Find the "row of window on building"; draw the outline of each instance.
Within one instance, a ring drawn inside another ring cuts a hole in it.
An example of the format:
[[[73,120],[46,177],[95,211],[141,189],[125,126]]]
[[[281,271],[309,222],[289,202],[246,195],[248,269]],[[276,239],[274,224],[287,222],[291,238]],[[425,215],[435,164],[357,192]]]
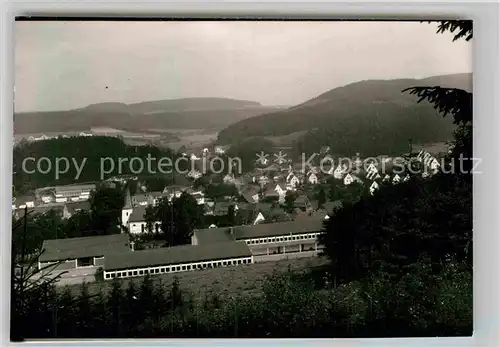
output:
[[[107,280],[118,278],[134,277],[139,276],[160,274],[189,271],[230,266],[233,266],[253,263],[253,257],[249,257],[249,258],[222,260],[208,262],[204,262],[187,264],[183,264],[168,266],[151,267],[144,269],[125,270],[115,271],[104,271],[104,278]]]
[[[294,235],[278,237],[272,237],[264,238],[252,239],[246,240],[247,245],[262,244],[281,242],[297,241],[304,240],[312,240],[318,238],[316,237],[322,233],[312,233],[310,234]]]

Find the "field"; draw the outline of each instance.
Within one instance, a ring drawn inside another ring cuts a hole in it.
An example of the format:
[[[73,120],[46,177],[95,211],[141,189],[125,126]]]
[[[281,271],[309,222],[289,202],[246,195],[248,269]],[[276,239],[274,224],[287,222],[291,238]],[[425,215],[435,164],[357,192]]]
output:
[[[286,135],[278,136],[266,136],[265,138],[273,142],[275,146],[282,147],[291,147],[294,141],[298,140],[299,138],[308,132],[308,130],[303,130],[305,131],[299,131],[291,133]]]
[[[314,269],[326,264],[327,260],[322,257],[307,257],[276,261],[272,261],[232,267],[201,270],[190,272],[186,272],[175,274],[156,275],[152,277],[156,283],[169,286],[173,283],[174,279],[177,278],[181,288],[190,292],[196,297],[203,297],[207,293],[217,293],[224,297],[239,294],[257,294],[261,291],[261,286],[266,277],[276,272],[285,272],[289,269],[297,272]],[[88,283],[89,290],[92,294],[101,289],[107,291],[110,287],[111,282],[92,282]],[[122,286],[127,287],[129,281],[134,281],[138,285],[142,282],[142,277],[131,279],[121,279]],[[70,285],[70,289],[78,293],[80,289],[80,285]]]
[[[436,142],[438,143],[434,143],[419,145],[415,145],[413,149],[416,151],[424,150],[432,154],[436,155],[442,153],[447,153],[448,151],[448,147],[446,143],[444,142]]]

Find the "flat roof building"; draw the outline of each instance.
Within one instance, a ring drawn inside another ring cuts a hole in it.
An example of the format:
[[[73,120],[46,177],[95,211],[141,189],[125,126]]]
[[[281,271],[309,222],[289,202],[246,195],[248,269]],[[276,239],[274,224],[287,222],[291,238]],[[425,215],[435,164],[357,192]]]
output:
[[[253,263],[253,256],[248,246],[245,242],[240,242],[229,241],[198,246],[194,245],[186,245],[155,249],[130,252],[125,252],[106,255],[104,261],[104,279],[120,278],[141,276],[149,274],[160,274],[198,270],[204,269]]]

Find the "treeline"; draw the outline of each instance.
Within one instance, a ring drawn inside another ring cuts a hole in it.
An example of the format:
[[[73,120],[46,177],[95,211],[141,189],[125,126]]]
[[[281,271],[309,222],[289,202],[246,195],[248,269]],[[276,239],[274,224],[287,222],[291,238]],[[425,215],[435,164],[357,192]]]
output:
[[[16,194],[22,194],[43,187],[70,184],[82,182],[94,182],[117,175],[126,175],[130,174],[143,175],[160,174],[158,166],[159,158],[171,158],[172,164],[178,155],[171,150],[150,146],[132,146],[125,144],[120,138],[99,136],[97,137],[78,137],[62,138],[33,142],[24,142],[15,147],[13,154],[14,173],[13,183]],[[153,158],[150,165],[153,172],[149,172],[147,157]],[[59,172],[56,176],[56,163],[59,157]],[[187,168],[187,163],[179,163],[183,170]],[[125,159],[120,165],[119,158]],[[131,163],[132,158],[137,158]],[[173,164],[170,169],[174,169]]]
[[[318,124],[317,129],[310,131],[294,142],[293,149],[296,154],[317,152],[323,146],[330,146],[333,153],[346,156],[355,156],[358,152],[365,156],[374,156],[382,154],[391,155],[401,154],[408,150],[410,140],[414,143],[421,144],[446,141],[451,139],[453,134],[453,127],[449,119],[440,117],[430,105],[416,105],[409,107],[402,107],[394,104],[364,105],[357,104],[359,114],[351,115],[337,115],[324,123]]]
[[[330,146],[332,153],[344,156],[353,156],[358,152],[368,156],[384,154],[391,155],[400,153],[408,148],[408,142],[411,138],[413,142],[421,144],[451,140],[454,128],[451,119],[440,117],[430,104],[416,104],[417,99],[413,96],[403,95],[400,90],[412,85],[412,79],[400,84],[395,81],[366,81],[344,87],[345,91],[340,88],[333,90],[323,99],[310,101],[296,107],[262,116],[255,117],[233,124],[219,133],[219,141],[225,143],[234,143],[250,137],[282,136],[306,130],[307,133],[294,142],[293,149],[295,154],[318,152],[322,146]],[[420,81],[413,81],[417,86]],[[365,83],[367,88],[361,88]]]
[[[17,338],[139,338],[193,337],[214,338],[220,337],[285,338],[378,337],[458,336],[470,335],[472,327],[472,277],[470,272],[462,270],[462,264],[451,262],[443,264],[441,271],[435,272],[427,261],[417,263],[397,278],[389,277],[385,272],[376,272],[362,280],[339,285],[312,273],[296,274],[290,272],[271,276],[263,282],[258,294],[239,293],[228,296],[208,292],[200,296],[179,287],[178,281],[167,287],[159,280],[147,277],[138,285],[132,281],[127,283],[114,280],[109,290],[90,293],[85,283],[78,294],[68,289],[59,292],[54,288],[46,288],[44,292],[31,295],[26,299],[29,322],[11,333],[18,333]]]

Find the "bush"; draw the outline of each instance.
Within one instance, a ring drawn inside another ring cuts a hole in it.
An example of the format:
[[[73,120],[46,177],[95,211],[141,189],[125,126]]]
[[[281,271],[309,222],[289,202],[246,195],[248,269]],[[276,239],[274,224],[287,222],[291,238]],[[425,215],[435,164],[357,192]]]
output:
[[[104,272],[102,267],[100,267],[96,270],[95,277],[95,281],[98,282],[103,282],[104,280]]]

